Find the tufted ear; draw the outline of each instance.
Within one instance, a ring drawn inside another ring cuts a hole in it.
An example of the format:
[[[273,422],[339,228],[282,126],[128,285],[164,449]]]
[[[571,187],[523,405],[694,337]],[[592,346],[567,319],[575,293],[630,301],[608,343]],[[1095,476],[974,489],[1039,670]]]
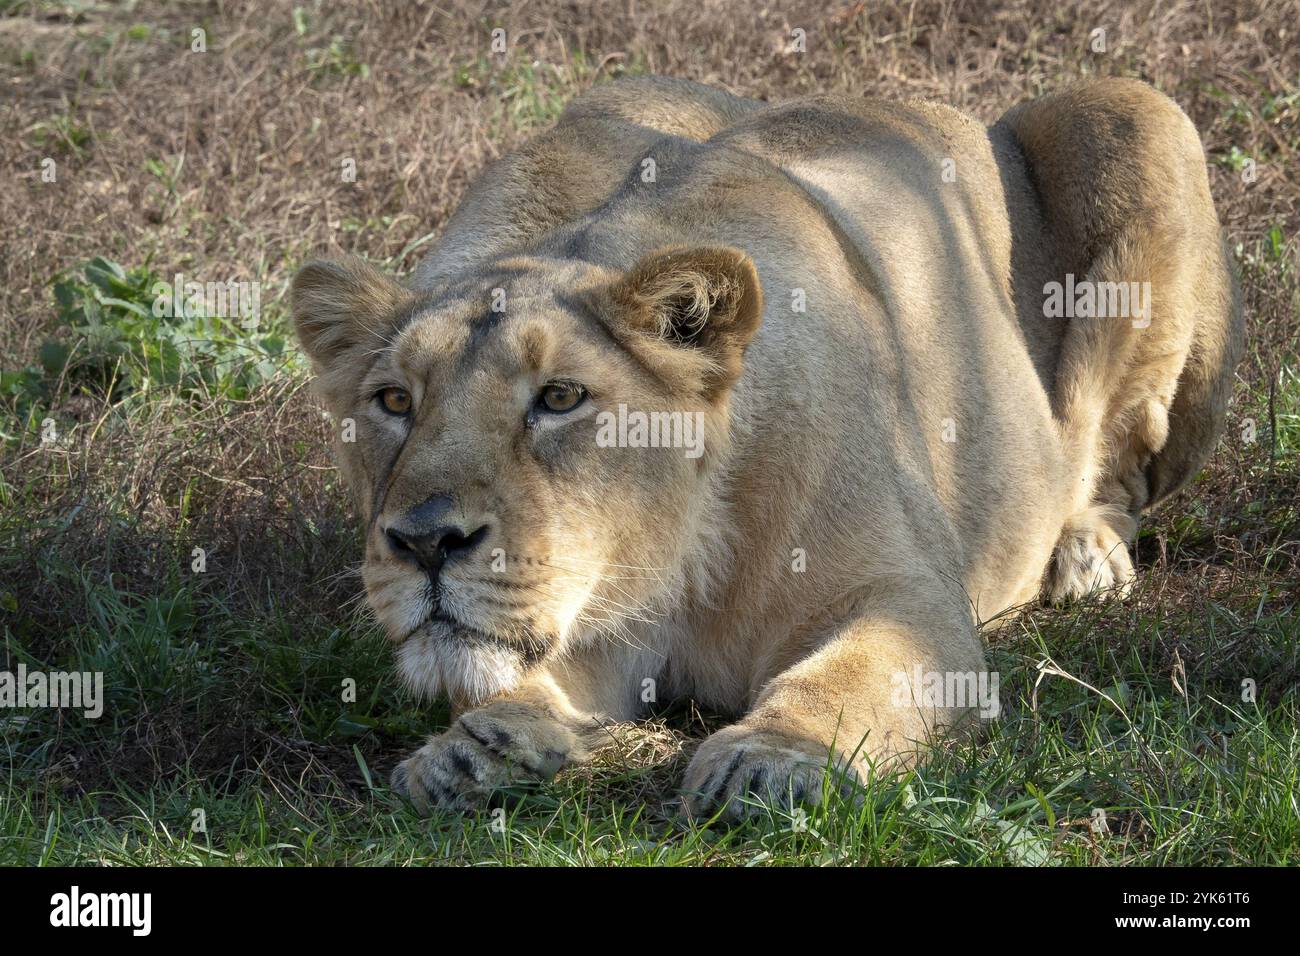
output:
[[[760,325],[763,308],[762,290],[754,264],[747,254],[733,247],[667,247],[648,254],[625,275],[599,292],[598,312],[606,316],[611,331],[639,357],[673,381],[684,371],[698,376],[697,386],[704,397],[714,400],[723,396],[740,376],[744,351]]]
[[[293,319],[300,340],[318,372],[330,368],[339,358],[358,346],[372,348],[382,344],[407,305],[415,298],[413,294],[383,273],[356,257],[338,260],[315,260],[302,267],[293,281],[290,294]]]

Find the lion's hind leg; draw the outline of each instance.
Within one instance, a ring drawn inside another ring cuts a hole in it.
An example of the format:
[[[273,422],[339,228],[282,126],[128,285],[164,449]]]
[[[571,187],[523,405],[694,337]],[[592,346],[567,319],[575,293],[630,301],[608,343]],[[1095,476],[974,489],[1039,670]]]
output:
[[[1209,189],[1202,146],[1195,128],[1174,102],[1137,80],[1100,80],[1078,85],[1014,108],[1000,121],[1018,140],[1038,188],[1061,279],[1079,279],[1098,307],[1070,314],[1056,370],[1053,399],[1070,481],[1064,524],[1046,587],[1054,601],[1104,590],[1121,594],[1132,577],[1131,547],[1140,515],[1186,483],[1209,455],[1221,427],[1242,336],[1241,309]]]
[[[1120,236],[1098,258],[1085,275],[1095,287],[1140,281],[1153,291],[1142,316],[1112,315],[1075,319],[1067,330],[1057,373],[1056,412],[1073,484],[1049,576],[1049,597],[1058,602],[1100,592],[1112,597],[1126,593],[1135,575],[1129,549],[1135,538],[1141,513],[1152,503],[1146,468],[1169,442],[1169,412],[1191,344],[1193,320],[1181,307],[1191,278],[1180,253],[1190,245],[1181,230],[1156,223]]]

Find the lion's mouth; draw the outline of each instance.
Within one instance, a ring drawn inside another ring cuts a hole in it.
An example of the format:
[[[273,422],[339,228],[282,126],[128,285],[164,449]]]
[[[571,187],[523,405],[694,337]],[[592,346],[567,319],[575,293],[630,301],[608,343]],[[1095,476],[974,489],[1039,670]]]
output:
[[[450,610],[436,581],[431,580],[424,582],[417,599],[424,614],[394,641],[399,646],[418,636],[431,637],[437,639],[454,639],[458,638],[488,640],[492,638],[491,631],[469,623]]]
[[[405,643],[415,636],[423,636],[435,639],[461,639],[469,641],[491,641],[496,639],[490,633],[468,624],[437,607],[411,629],[398,643]]]
[[[457,629],[470,632],[481,633],[480,629],[466,623],[446,610],[440,600],[426,620],[430,623],[441,624],[453,629]]]
[[[401,644],[418,635],[432,641],[444,641],[472,647],[488,648],[493,647],[515,653],[526,667],[532,667],[544,657],[552,642],[530,628],[522,629],[517,628],[506,634],[469,624],[439,605],[402,640]]]

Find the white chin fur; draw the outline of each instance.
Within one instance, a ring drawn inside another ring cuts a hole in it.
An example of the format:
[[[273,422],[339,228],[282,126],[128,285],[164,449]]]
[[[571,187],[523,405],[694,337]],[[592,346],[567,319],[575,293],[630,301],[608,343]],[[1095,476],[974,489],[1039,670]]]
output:
[[[507,648],[421,633],[410,636],[397,650],[398,671],[413,691],[433,697],[444,695],[467,699],[472,705],[512,689],[520,683],[523,673],[518,653]]]

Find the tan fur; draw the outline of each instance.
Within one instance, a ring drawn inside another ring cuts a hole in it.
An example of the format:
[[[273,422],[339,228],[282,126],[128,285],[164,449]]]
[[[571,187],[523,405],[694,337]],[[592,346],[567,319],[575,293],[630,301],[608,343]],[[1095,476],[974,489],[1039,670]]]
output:
[[[687,82],[653,78],[601,86],[573,104],[555,127],[484,173],[406,288],[358,264],[310,264],[294,285],[294,315],[334,417],[355,421],[357,440],[337,447],[367,529],[364,575],[371,605],[396,643],[400,670],[416,689],[451,696],[459,719],[396,770],[393,784],[418,802],[467,809],[519,776],[547,777],[607,739],[608,728],[681,694],[738,714],[738,722],[703,742],[685,776],[686,805],[697,812],[747,813],[744,797],[819,800],[825,785],[905,763],[936,733],[972,725],[970,699],[916,697],[912,674],[976,680],[986,668],[977,626],[1047,592],[1060,599],[1129,584],[1138,515],[1185,483],[1211,450],[1221,425],[1241,336],[1240,305],[1208,191],[1199,138],[1171,101],[1136,81],[1094,81],[1015,108],[991,129],[943,105],[819,97],[771,107]],[[1092,282],[1151,282],[1150,321],[1045,317],[1045,289],[1068,274]],[[602,446],[597,423],[620,407],[700,424],[700,449]],[[436,504],[455,541],[474,541],[431,580],[390,537]],[[591,397],[562,417],[540,410],[538,395],[554,381],[583,384]],[[409,417],[386,415],[374,396],[394,386],[411,394]]]

